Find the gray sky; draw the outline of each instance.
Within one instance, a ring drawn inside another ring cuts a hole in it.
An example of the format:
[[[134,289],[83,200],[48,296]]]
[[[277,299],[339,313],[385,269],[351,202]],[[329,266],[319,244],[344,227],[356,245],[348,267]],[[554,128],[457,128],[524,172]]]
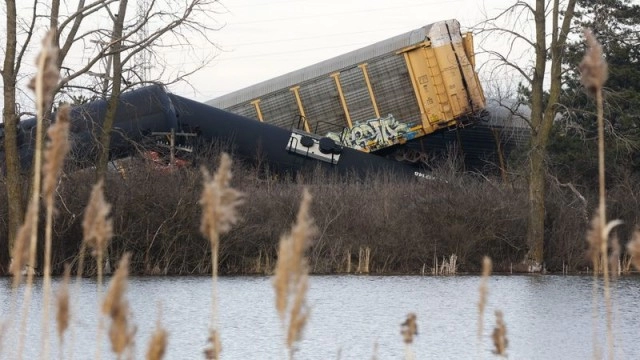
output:
[[[458,19],[463,27],[472,26],[485,18],[485,13],[494,14],[512,4],[515,0],[221,0],[226,9],[216,20],[225,26],[213,35],[220,48],[214,61],[189,80],[196,91],[184,85],[175,85],[169,89],[175,93],[201,101],[205,101],[265,80],[414,29],[441,20],[453,18]],[[173,63],[188,64],[194,61],[179,54],[170,54]],[[195,50],[212,51],[208,48]]]

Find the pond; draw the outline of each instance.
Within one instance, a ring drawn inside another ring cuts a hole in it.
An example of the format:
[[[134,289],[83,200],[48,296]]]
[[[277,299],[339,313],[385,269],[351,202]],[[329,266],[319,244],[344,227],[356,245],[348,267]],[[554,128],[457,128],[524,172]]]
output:
[[[600,288],[594,303],[594,279],[586,276],[492,276],[489,281],[488,301],[485,313],[482,339],[478,342],[478,307],[480,276],[429,277],[409,276],[311,276],[307,299],[312,312],[296,355],[296,359],[372,359],[403,359],[405,352],[399,326],[410,312],[417,314],[418,332],[412,349],[418,359],[450,359],[493,358],[491,335],[495,322],[494,310],[502,310],[507,328],[509,359],[594,359],[594,335],[600,351],[606,351],[605,308]],[[127,292],[133,322],[137,327],[134,359],[143,359],[151,335],[159,318],[169,333],[166,359],[202,359],[211,317],[211,279],[206,277],[132,277]],[[224,277],[219,279],[219,318],[224,359],[285,359],[283,328],[274,306],[274,294],[270,277]],[[50,358],[79,359],[96,358],[96,336],[99,320],[96,280],[84,279],[78,284],[72,285],[72,330],[65,335],[62,356],[55,331],[55,314],[51,315]],[[640,347],[637,343],[640,332],[640,277],[623,277],[612,283],[615,351],[618,359],[640,359]],[[0,279],[0,318],[7,327],[2,336],[0,359],[11,359],[17,356],[22,307],[12,310],[10,279]],[[41,283],[37,282],[33,290],[34,294],[27,326],[28,332],[23,352],[23,359],[41,358],[42,308]],[[101,359],[113,359],[104,329],[101,348]],[[60,279],[54,279],[53,290],[60,286]],[[20,288],[17,299],[22,300]]]

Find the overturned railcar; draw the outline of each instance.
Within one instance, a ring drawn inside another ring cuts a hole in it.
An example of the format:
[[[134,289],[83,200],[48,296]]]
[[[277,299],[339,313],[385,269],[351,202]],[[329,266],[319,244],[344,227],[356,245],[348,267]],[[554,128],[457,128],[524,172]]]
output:
[[[266,164],[274,171],[294,174],[300,171],[315,171],[318,167],[344,174],[353,174],[364,178],[373,173],[392,173],[410,177],[425,176],[412,167],[374,155],[344,147],[327,137],[322,137],[300,131],[294,132],[268,124],[262,123],[176,95],[167,93],[162,87],[155,85],[124,93],[121,97],[114,123],[110,148],[110,157],[115,159],[131,156],[142,150],[158,147],[157,139],[167,134],[190,134],[176,148],[207,151],[212,143],[229,144],[234,156],[255,163],[257,159]],[[106,110],[106,101],[99,100],[73,108],[71,112],[71,134],[72,146],[71,157],[79,167],[88,167],[94,165],[98,148],[98,134],[103,123]],[[27,119],[19,123],[20,158],[23,168],[28,169],[33,155],[35,139],[35,119]],[[4,151],[0,148],[0,165],[4,164]]]
[[[254,85],[209,101],[207,104],[247,117],[288,129],[296,128],[330,138],[343,146],[367,152],[374,152],[429,135],[443,129],[452,129],[477,122],[484,114],[485,98],[475,70],[472,33],[461,34],[459,21],[446,19],[371,45]]]
[[[120,98],[114,121],[110,147],[111,158],[121,158],[131,155],[142,141],[154,132],[177,128],[177,120],[168,95],[161,86],[155,85],[123,93]],[[73,107],[70,113],[70,125],[71,155],[76,163],[81,167],[92,166],[99,150],[98,139],[107,109],[107,102],[103,100],[97,100],[85,104]],[[36,121],[33,117],[20,121],[17,128],[18,142],[18,148],[22,167],[27,170],[31,164],[36,134]],[[4,128],[0,128],[0,163],[4,164],[5,159],[4,150]]]

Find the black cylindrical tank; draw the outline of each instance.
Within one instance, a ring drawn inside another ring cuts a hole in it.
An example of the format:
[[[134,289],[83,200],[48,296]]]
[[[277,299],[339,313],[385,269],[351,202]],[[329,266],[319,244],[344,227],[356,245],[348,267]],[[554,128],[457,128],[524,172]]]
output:
[[[205,141],[218,141],[231,144],[235,156],[251,160],[260,159],[269,163],[272,168],[282,171],[296,172],[300,170],[321,167],[335,170],[343,174],[353,173],[364,176],[373,172],[390,172],[414,177],[415,168],[375,155],[337,145],[331,139],[277,127],[222,110],[176,95],[170,94],[180,125],[187,131],[198,132]]]

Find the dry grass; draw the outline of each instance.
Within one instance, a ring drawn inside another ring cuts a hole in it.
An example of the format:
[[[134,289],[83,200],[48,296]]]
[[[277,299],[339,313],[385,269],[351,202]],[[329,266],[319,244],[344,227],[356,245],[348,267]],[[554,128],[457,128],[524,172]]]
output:
[[[273,282],[276,298],[276,308],[286,332],[286,344],[290,360],[295,356],[295,344],[301,336],[309,316],[309,309],[306,303],[306,293],[308,289],[308,278],[309,268],[305,253],[317,231],[310,214],[311,196],[307,189],[304,189],[296,221],[291,230],[290,234],[281,237],[279,245],[278,257]]]
[[[12,285],[14,289],[21,283],[22,279],[24,266],[28,264],[30,251],[30,239],[33,223],[32,218],[37,217],[37,212],[35,207],[31,202],[27,209],[24,223],[21,226],[17,234],[12,251],[12,261],[10,267],[10,271],[13,275],[13,280]]]
[[[71,314],[70,315],[69,289],[69,285],[71,273],[71,267],[66,265],[62,286],[59,291],[57,297],[57,306],[56,319],[58,336],[60,344],[61,358],[64,358],[62,351],[63,349],[64,335],[69,326]]]
[[[35,272],[38,234],[38,212],[40,207],[42,158],[44,119],[46,111],[50,108],[53,98],[53,91],[59,80],[59,70],[57,64],[58,49],[53,39],[55,32],[49,31],[42,42],[42,48],[36,59],[36,65],[37,71],[35,77],[31,79],[29,86],[36,94],[36,136],[35,153],[33,165],[33,182],[31,192],[31,198],[25,219],[32,223],[27,227],[22,227],[29,232],[30,237],[28,249],[29,253],[27,273],[27,287],[24,294],[22,322],[17,355],[21,356],[24,343],[24,336],[26,332],[26,321],[31,300],[33,277]],[[44,357],[49,357],[47,337],[49,301],[45,302],[44,334],[41,346]],[[50,275],[47,271],[51,269],[45,269],[44,294],[45,301],[49,299],[50,287]],[[14,272],[23,270],[14,268]]]
[[[636,229],[633,234],[631,241],[628,243],[627,248],[631,258],[631,260],[636,269],[640,271],[640,229]]]
[[[482,341],[484,322],[484,315],[487,302],[488,292],[488,283],[492,270],[492,262],[489,257],[485,256],[482,263],[482,275],[479,290],[478,313],[479,318],[478,321],[478,326],[477,331],[478,341],[479,345]]]
[[[124,295],[127,287],[129,271],[128,270],[130,255],[127,253],[122,256],[117,269],[111,281],[111,284],[102,305],[102,313],[110,317],[111,322],[109,330],[109,337],[112,350],[117,356],[118,359],[122,359],[126,355],[125,351],[132,351],[136,329],[130,325],[129,321],[130,311],[128,303]],[[132,356],[130,352],[128,358]]]
[[[207,359],[220,359],[221,345],[218,322],[217,286],[219,249],[220,245],[220,235],[226,234],[238,220],[237,209],[243,202],[241,193],[230,186],[232,176],[231,167],[231,159],[228,154],[223,153],[220,159],[220,165],[213,178],[206,169],[202,167],[203,179],[203,189],[200,201],[202,208],[200,232],[209,239],[211,247],[212,284],[212,302],[210,332],[207,350],[204,351]]]
[[[492,334],[492,338],[494,346],[494,354],[498,355],[502,357],[507,357],[506,349],[508,345],[508,340],[506,334],[507,333],[502,311],[496,309],[495,313],[496,319],[496,325]]]
[[[579,66],[581,77],[581,81],[586,90],[596,99],[598,134],[598,164],[599,204],[597,214],[592,221],[592,228],[588,235],[588,239],[594,268],[602,271],[604,283],[603,289],[606,309],[606,331],[608,354],[609,359],[614,359],[613,320],[610,283],[608,244],[609,232],[618,222],[607,223],[606,208],[605,163],[605,156],[603,88],[608,76],[608,67],[604,58],[601,45],[590,30],[585,29],[584,33],[587,46],[587,50],[584,57]],[[594,271],[594,288],[596,285],[595,278],[600,271]]]
[[[168,333],[162,326],[159,320],[153,333],[151,338],[146,356],[146,360],[159,360],[163,358],[166,351],[167,345]]]
[[[43,190],[43,195],[45,200],[46,208],[45,241],[44,266],[44,294],[43,298],[44,304],[43,318],[44,328],[48,329],[50,307],[51,279],[52,236],[53,226],[54,202],[54,194],[65,158],[70,148],[69,141],[69,105],[60,107],[56,117],[56,123],[48,129],[48,133],[50,141],[45,152],[45,162],[42,176],[44,177]],[[48,350],[47,331],[43,335],[43,349],[44,354],[48,354]]]
[[[414,338],[418,333],[417,328],[417,317],[415,313],[409,313],[405,321],[401,325],[401,334],[403,338],[405,345],[405,360],[415,359],[415,355],[413,351],[412,346]]]

